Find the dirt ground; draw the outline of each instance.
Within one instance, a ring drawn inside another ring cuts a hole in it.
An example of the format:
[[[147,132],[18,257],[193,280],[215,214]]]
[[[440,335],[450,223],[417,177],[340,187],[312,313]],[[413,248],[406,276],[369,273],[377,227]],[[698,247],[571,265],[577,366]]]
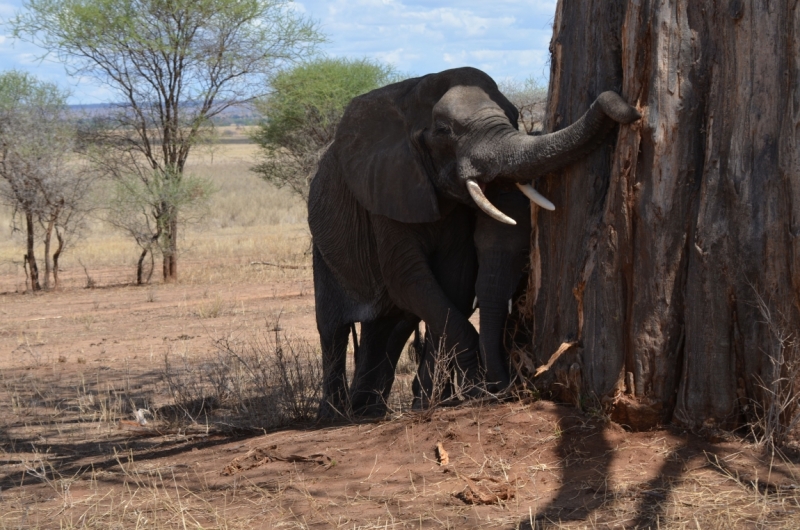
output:
[[[307,269],[268,271],[268,281],[252,281],[244,271],[239,279],[214,283],[192,282],[144,287],[105,284],[93,289],[80,288],[79,271],[64,290],[39,295],[0,293],[0,430],[0,528],[800,528],[800,469],[797,457],[772,455],[727,432],[689,434],[666,429],[631,434],[599,414],[534,399],[497,404],[477,403],[422,414],[399,410],[383,421],[332,425],[303,424],[264,433],[222,431],[207,424],[175,424],[156,418],[141,426],[132,410],[169,404],[163,381],[165,355],[191,361],[213,353],[215,340],[242,328],[266,328],[277,321],[296,338],[316,344],[311,276]]]

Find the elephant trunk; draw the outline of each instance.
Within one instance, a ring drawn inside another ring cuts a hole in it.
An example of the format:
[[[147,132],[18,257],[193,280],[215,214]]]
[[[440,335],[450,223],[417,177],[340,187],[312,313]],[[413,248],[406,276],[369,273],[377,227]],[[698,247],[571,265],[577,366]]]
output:
[[[508,312],[508,299],[486,298],[480,300],[480,350],[482,365],[486,372],[486,381],[489,386],[489,390],[493,392],[505,390],[511,384],[508,369],[508,360],[503,341],[503,335]]]
[[[470,161],[473,166],[485,175],[502,176],[518,182],[528,182],[533,178],[563,168],[577,159],[588,154],[601,145],[607,135],[618,123],[627,124],[637,120],[642,116],[635,108],[629,105],[616,93],[608,91],[601,94],[582,117],[573,124],[557,132],[543,135],[531,136],[521,133],[504,135],[499,149],[482,149],[478,158]]]

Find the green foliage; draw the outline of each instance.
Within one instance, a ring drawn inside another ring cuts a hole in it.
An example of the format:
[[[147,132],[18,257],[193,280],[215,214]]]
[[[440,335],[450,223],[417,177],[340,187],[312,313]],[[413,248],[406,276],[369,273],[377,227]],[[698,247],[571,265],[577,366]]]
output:
[[[49,288],[51,272],[57,286],[57,260],[71,239],[79,233],[88,209],[88,196],[94,176],[74,160],[70,160],[75,141],[74,126],[67,118],[66,93],[53,84],[40,81],[30,74],[14,71],[0,73],[0,191],[0,200],[11,206],[14,212],[13,225],[17,229],[17,220],[23,220],[27,243],[26,264],[30,273],[31,289],[39,290],[38,268],[34,254],[36,241],[41,239],[45,249],[45,266],[44,287]],[[58,242],[54,254],[50,253],[53,235]]]
[[[0,74],[0,134],[6,147],[6,155],[26,156],[32,159],[45,159],[51,152],[68,150],[72,131],[65,117],[67,107],[66,102],[68,94],[54,84],[38,80],[34,75],[12,70]]]
[[[10,70],[0,74],[0,109],[3,113],[20,107],[39,108],[47,110],[62,110],[66,105],[66,93],[61,91],[55,84],[40,81],[30,74],[14,70]]]
[[[352,98],[400,79],[398,75],[391,66],[366,59],[357,60],[324,58],[302,64],[279,73],[271,81],[272,93],[257,103],[257,107],[266,118],[252,137],[263,149],[263,160],[253,170],[266,180],[280,186],[287,186],[307,199],[308,180],[317,163],[319,154],[333,139],[336,127],[345,108]]]
[[[166,280],[176,280],[177,244],[175,236],[181,205],[155,185],[154,173],[163,181],[174,180],[174,189],[180,189],[186,161],[193,146],[208,138],[214,119],[227,109],[237,106],[265,93],[267,81],[279,68],[314,54],[316,45],[323,41],[314,22],[304,18],[291,8],[289,0],[24,0],[22,12],[10,22],[16,36],[25,38],[58,56],[72,72],[98,79],[115,92],[121,106],[106,134],[84,135],[82,141],[103,141],[102,157],[92,158],[102,171],[114,179],[138,178],[154,200],[144,212],[149,218],[146,225],[159,228]]]
[[[150,249],[153,243],[159,243],[161,252],[169,252],[169,242],[160,236],[169,229],[168,224],[170,217],[153,211],[153,204],[169,204],[180,211],[184,221],[197,219],[203,216],[207,210],[209,200],[215,189],[210,180],[186,173],[179,179],[157,170],[152,171],[146,183],[137,175],[126,174],[116,179],[107,219],[110,223],[131,235],[142,249]]]

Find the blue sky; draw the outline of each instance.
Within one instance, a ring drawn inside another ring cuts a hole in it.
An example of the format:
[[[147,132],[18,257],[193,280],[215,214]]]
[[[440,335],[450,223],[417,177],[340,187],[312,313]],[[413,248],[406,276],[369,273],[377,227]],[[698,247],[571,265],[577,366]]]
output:
[[[531,77],[545,81],[548,75],[548,50],[556,0],[322,0],[295,0],[295,8],[319,22],[329,41],[324,47],[325,54],[352,58],[369,57],[391,63],[401,72],[418,75],[460,66],[473,66],[484,70],[498,81],[510,79],[522,80]],[[0,26],[0,69],[23,69],[70,90],[72,103],[102,103],[113,99],[107,88],[90,79],[67,77],[63,65],[51,60],[39,61],[43,51],[25,42],[15,42],[9,37],[7,28]],[[6,20],[20,8],[21,0],[0,1],[0,19]]]

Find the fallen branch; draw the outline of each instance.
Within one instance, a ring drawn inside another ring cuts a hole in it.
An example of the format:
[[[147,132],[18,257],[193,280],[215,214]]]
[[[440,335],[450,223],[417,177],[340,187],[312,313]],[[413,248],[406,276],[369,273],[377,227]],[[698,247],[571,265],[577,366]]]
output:
[[[240,472],[249,470],[275,461],[292,462],[307,462],[314,463],[328,469],[336,464],[331,458],[323,454],[313,454],[308,456],[294,455],[282,456],[273,452],[278,446],[272,446],[268,449],[260,448],[251,449],[245,456],[235,458],[229,465],[224,468],[221,474],[225,476],[230,476]]]
[[[260,265],[269,266],[284,269],[289,269],[300,270],[309,269],[309,266],[301,265],[286,265],[269,262],[259,261],[254,261],[250,263],[251,266]]]

